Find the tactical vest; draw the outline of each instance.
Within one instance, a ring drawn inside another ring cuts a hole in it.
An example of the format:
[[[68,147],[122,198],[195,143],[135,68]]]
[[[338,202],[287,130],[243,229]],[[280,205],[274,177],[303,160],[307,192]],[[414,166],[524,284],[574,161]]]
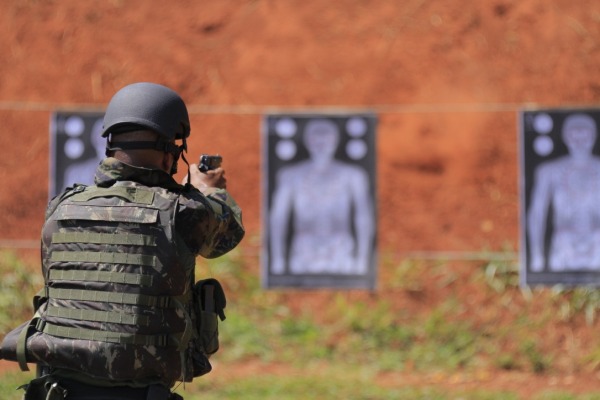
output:
[[[195,258],[175,230],[175,215],[179,195],[160,188],[148,187],[131,182],[120,182],[109,188],[77,186],[48,214],[42,233],[43,245],[44,301],[37,311],[35,332],[27,340],[27,359],[51,367],[80,372],[93,378],[141,384],[161,382],[169,387],[176,381],[190,381],[195,374],[193,364],[193,340],[196,336],[193,290]]]

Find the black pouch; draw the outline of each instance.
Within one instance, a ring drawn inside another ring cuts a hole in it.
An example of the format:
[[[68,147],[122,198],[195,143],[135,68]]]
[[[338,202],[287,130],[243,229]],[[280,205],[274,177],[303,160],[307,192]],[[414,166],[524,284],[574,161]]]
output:
[[[226,306],[226,299],[224,291],[220,283],[215,279],[211,278],[197,282],[194,287],[194,309],[196,316],[196,331],[197,335],[193,357],[194,367],[194,376],[199,376],[208,372],[212,369],[207,358],[219,350],[218,327],[219,318],[222,322],[225,318],[224,310]]]
[[[146,400],[176,400],[180,399],[183,400],[183,398],[175,393],[171,393],[168,388],[161,385],[152,385],[148,387],[147,393]]]
[[[57,383],[53,377],[47,375],[32,380],[27,384],[21,386],[17,389],[24,389],[25,391],[23,396],[23,400],[62,400],[67,398],[67,391]]]

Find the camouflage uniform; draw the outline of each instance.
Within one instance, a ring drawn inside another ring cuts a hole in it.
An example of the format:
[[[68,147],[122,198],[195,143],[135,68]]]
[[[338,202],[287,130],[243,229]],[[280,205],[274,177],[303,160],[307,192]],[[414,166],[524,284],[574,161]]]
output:
[[[217,349],[202,340],[199,324],[201,311],[194,274],[195,256],[200,255],[207,258],[219,257],[236,247],[244,235],[240,209],[226,190],[213,188],[200,191],[190,185],[181,186],[165,171],[131,166],[108,157],[97,168],[94,187],[76,186],[51,201],[46,212],[46,222],[42,231],[42,267],[46,284],[34,322],[27,327],[26,352],[27,362],[34,362],[46,366],[56,380],[66,379],[98,386],[121,386],[146,387],[157,384],[170,389],[176,381],[186,381],[210,371],[208,356]],[[224,308],[224,295],[217,284],[217,302]],[[216,320],[207,322],[215,329],[218,309],[211,314]],[[4,358],[12,358],[12,354],[3,349]]]

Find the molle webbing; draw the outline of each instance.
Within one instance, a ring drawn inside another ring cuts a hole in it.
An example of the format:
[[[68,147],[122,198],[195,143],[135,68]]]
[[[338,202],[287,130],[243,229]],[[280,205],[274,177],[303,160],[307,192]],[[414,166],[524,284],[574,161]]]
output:
[[[65,289],[49,288],[48,293],[50,298],[79,301],[87,301],[109,303],[135,305],[148,307],[169,308],[176,307],[170,296],[155,296],[131,293],[98,291],[78,289]]]
[[[146,346],[156,346],[165,347],[169,345],[173,346],[177,346],[177,342],[171,338],[170,340],[170,335],[144,335],[137,333],[116,332],[103,330],[79,328],[61,326],[46,322],[40,319],[38,323],[37,329],[50,335],[64,338],[73,339],[99,341],[123,344],[132,344]]]
[[[139,190],[134,187],[115,186],[108,188],[97,188],[94,190],[90,190],[77,193],[70,198],[71,201],[82,202],[88,201],[95,198],[113,196],[122,198],[131,203],[135,203],[149,205],[153,203],[154,193],[148,190]]]
[[[114,222],[121,222],[147,224],[152,224],[157,222],[158,218],[158,210],[141,208],[130,208],[118,206],[113,207],[93,206],[85,206],[65,205],[55,212],[55,218],[57,221],[70,220],[109,221]]]
[[[76,262],[123,264],[138,265],[152,267],[156,267],[158,262],[156,256],[152,255],[137,254],[125,253],[105,252],[79,251],[80,252],[60,251],[54,251],[51,256],[50,261],[55,262]]]
[[[147,287],[153,286],[153,276],[149,275],[130,273],[125,273],[108,271],[86,270],[58,270],[54,269],[50,270],[49,279],[52,281],[58,280],[69,281],[77,281],[100,282],[136,285]]]
[[[156,246],[156,238],[150,235],[136,234],[99,233],[89,232],[58,232],[52,234],[52,243],[88,243],[103,244],[126,245],[152,246]]]
[[[64,318],[82,321],[88,321],[108,323],[114,323],[130,325],[148,326],[150,320],[148,316],[136,314],[128,314],[120,312],[102,311],[97,310],[79,309],[68,308],[60,307],[48,306],[46,313],[47,316],[53,317]]]

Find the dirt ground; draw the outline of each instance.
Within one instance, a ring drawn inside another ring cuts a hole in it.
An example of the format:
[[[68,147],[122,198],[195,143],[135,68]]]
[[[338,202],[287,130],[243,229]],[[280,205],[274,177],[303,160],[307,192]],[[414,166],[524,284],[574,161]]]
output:
[[[381,253],[519,251],[519,179],[518,112],[525,107],[594,105],[600,95],[600,3],[590,0],[496,0],[483,2],[408,0],[353,0],[155,1],[1,0],[0,27],[0,148],[4,149],[0,162],[0,241],[6,246],[8,240],[37,241],[48,196],[49,115],[55,109],[102,108],[116,90],[133,81],[154,81],[175,88],[188,103],[192,121],[190,153],[219,152],[224,156],[230,190],[242,206],[249,237],[244,245],[248,252],[258,252],[261,218],[261,123],[263,114],[276,110],[305,111],[372,110],[378,115],[377,158],[378,234]],[[599,387],[593,373],[550,377],[510,375],[505,379],[523,392],[550,383],[583,390]],[[464,378],[480,386],[501,384],[504,378]]]

